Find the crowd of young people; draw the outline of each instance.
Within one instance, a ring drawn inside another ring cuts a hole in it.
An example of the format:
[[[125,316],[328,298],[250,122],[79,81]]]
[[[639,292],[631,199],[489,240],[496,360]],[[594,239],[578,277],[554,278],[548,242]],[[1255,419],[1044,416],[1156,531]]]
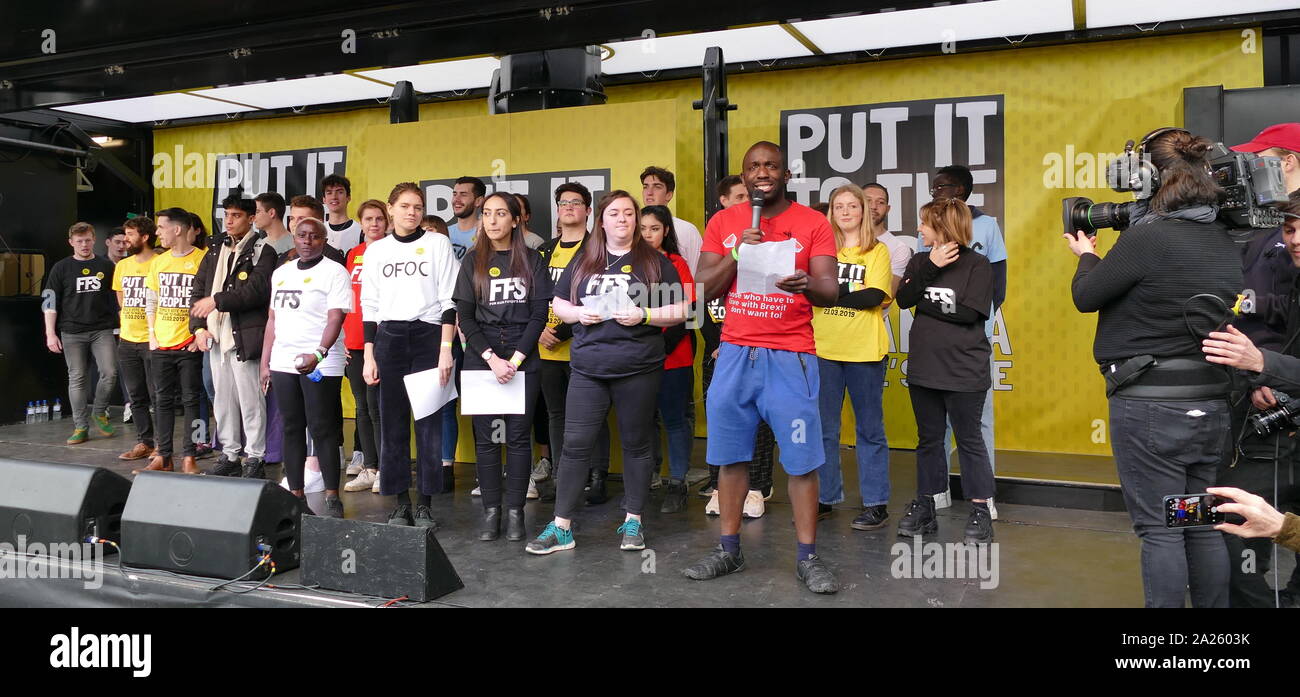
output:
[[[436,527],[433,496],[453,490],[458,403],[415,419],[415,497],[412,501],[411,408],[405,377],[431,369],[442,387],[468,371],[489,371],[499,384],[522,379],[523,412],[472,417],[482,541],[527,538],[523,508],[541,480],[554,496],[554,517],[524,549],[537,555],[575,548],[573,521],[582,506],[606,501],[612,408],[622,449],[624,523],[616,531],[621,550],[645,549],[650,491],[666,473],[661,515],[685,511],[694,438],[694,367],[700,338],[708,420],[706,513],[720,516],[721,543],[684,574],[706,580],[745,569],[739,542],[741,519],[764,516],[777,454],[787,475],[797,537],[796,574],[813,592],[834,593],[839,585],[816,551],[816,524],[845,499],[840,463],[840,422],[846,393],[854,413],[861,512],[850,525],[863,531],[885,527],[890,489],[882,401],[888,345],[884,316],[891,302],[915,310],[909,383],[919,431],[918,494],[899,525],[900,534],[933,534],[935,498],[948,489],[944,423],[954,425],[968,494],[977,495],[965,536],[970,543],[991,541],[992,468],[980,427],[990,376],[985,323],[1001,301],[991,259],[973,250],[969,171],[945,168],[958,185],[921,209],[921,255],[887,231],[888,191],[877,184],[839,186],[821,213],[787,199],[788,170],[779,147],[762,141],[746,152],[743,171],[718,183],[719,210],[703,234],[666,208],[676,188],[672,172],[653,166],[642,172],[642,197],[616,189],[595,200],[583,184],[564,182],[553,193],[558,227],[547,240],[527,229],[532,210],[527,197],[496,191],[471,176],[455,181],[450,222],[428,215],[424,191],[414,183],[397,184],[385,201],[366,200],[350,218],[351,183],[338,174],[321,181],[322,198],[233,195],[224,202],[223,235],[205,250],[194,245],[195,216],[176,207],[123,224],[126,257],[116,265],[93,254],[94,230],[80,223],[68,233],[75,256],[53,267],[47,282],[59,299],[45,316],[50,349],[67,350],[76,442],[85,442],[91,421],[103,436],[113,433],[105,412],[108,393],[120,363],[138,441],[121,459],[150,461],[143,469],[198,473],[196,439],[185,426],[180,467],[173,463],[176,406],[196,425],[205,353],[211,373],[219,457],[210,474],[261,478],[267,462],[283,463],[287,488],[305,501],[311,473],[318,470],[328,516],[345,515],[339,489],[393,497],[388,523]],[[797,270],[766,297],[735,292],[736,270],[748,244],[794,239]],[[344,376],[355,403],[354,458],[342,461]],[[84,375],[92,354],[102,377],[92,406],[87,403]],[[757,229],[750,224],[753,198],[762,211]]]

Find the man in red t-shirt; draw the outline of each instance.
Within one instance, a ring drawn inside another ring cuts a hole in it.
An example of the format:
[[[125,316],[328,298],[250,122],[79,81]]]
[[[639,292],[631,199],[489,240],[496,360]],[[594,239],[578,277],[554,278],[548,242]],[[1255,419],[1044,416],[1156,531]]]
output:
[[[706,580],[745,569],[739,545],[742,506],[749,488],[748,473],[759,421],[769,423],[780,446],[781,462],[788,475],[798,542],[796,574],[814,593],[834,593],[839,589],[834,576],[815,552],[818,505],[818,469],[826,457],[820,445],[819,381],[811,321],[813,306],[833,306],[838,296],[836,243],[826,217],[785,197],[789,173],[779,146],[765,141],[754,144],[745,154],[742,176],[747,188],[762,197],[761,219],[757,228],[752,226],[753,206],[736,205],[715,214],[707,225],[696,279],[706,301],[729,293],[718,358],[707,399],[708,432],[707,461],[721,467],[718,486],[721,522],[721,543],[709,556],[683,571],[688,578]],[[783,293],[759,294],[735,292],[737,262],[746,245],[783,241],[795,239],[795,273],[775,283]]]

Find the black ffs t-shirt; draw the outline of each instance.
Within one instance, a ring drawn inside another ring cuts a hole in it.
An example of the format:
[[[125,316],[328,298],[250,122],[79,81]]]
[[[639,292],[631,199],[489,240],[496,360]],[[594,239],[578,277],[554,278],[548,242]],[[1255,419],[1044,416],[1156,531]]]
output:
[[[509,360],[516,349],[526,354],[520,370],[533,370],[537,361],[537,343],[546,321],[551,289],[550,277],[540,254],[533,250],[527,250],[526,258],[530,279],[512,276],[511,251],[496,251],[487,265],[488,284],[486,297],[480,298],[474,279],[477,251],[472,249],[462,260],[453,295],[461,328],[469,345],[465,363],[472,369],[486,369],[480,356],[489,348],[495,349],[500,357]]]
[[[960,247],[957,260],[941,268],[934,265],[927,253],[916,254],[910,259],[898,292],[900,309],[916,305],[915,319],[911,328],[907,375],[908,383],[932,389],[965,392],[986,391],[991,385],[990,365],[991,347],[983,329],[992,301],[993,283],[991,266],[986,257],[968,247]]]
[[[118,306],[115,293],[111,288],[115,265],[104,257],[96,256],[92,259],[83,261],[68,257],[56,262],[47,275],[45,288],[53,290],[56,295],[57,331],[61,333],[84,333],[118,328]]]
[[[631,376],[662,368],[665,359],[663,328],[645,324],[625,326],[613,318],[592,325],[574,324],[571,357],[572,370],[592,378],[611,379]],[[623,289],[638,307],[651,309],[684,301],[680,279],[671,261],[664,255],[655,252],[653,262],[659,264],[658,281],[652,285],[647,283],[646,270],[634,262],[630,252],[624,255],[610,254],[606,249],[605,260],[606,270],[581,280],[577,293],[571,293],[574,276],[584,257],[580,252],[564,270],[554,288],[554,296],[567,300],[576,295],[574,304],[581,306],[583,297],[601,295],[615,289]]]

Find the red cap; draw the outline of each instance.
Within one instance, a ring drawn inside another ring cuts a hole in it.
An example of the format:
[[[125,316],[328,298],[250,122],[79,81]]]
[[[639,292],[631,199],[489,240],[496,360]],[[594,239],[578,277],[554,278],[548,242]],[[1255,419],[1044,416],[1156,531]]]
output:
[[[1270,148],[1280,148],[1300,153],[1300,123],[1284,123],[1271,126],[1263,130],[1251,141],[1243,144],[1231,147],[1231,151],[1257,153]]]

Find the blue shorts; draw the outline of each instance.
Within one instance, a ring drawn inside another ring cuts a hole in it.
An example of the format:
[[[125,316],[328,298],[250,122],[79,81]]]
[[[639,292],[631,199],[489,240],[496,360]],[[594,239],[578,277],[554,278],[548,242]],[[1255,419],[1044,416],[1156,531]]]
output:
[[[711,465],[721,466],[752,462],[757,429],[761,419],[770,426],[779,445],[780,461],[788,475],[803,475],[818,469],[826,461],[821,439],[818,362],[815,355],[773,349],[745,347],[724,342],[720,347],[707,397],[708,440],[706,460]]]

